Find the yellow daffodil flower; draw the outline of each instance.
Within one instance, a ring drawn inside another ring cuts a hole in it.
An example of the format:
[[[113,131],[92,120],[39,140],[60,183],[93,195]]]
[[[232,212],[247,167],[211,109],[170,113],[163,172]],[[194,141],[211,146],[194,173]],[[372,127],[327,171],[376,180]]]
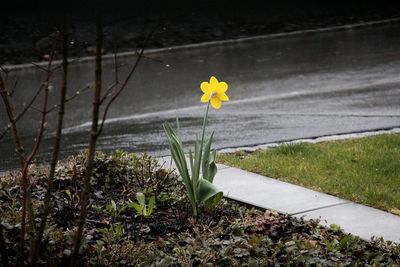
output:
[[[212,75],[209,82],[202,82],[200,86],[201,89],[204,94],[201,98],[201,102],[206,103],[209,101],[211,102],[211,106],[216,109],[220,109],[222,101],[229,101],[229,99],[227,95],[226,94],[227,89],[228,91],[228,86],[226,82],[220,82],[213,76]]]

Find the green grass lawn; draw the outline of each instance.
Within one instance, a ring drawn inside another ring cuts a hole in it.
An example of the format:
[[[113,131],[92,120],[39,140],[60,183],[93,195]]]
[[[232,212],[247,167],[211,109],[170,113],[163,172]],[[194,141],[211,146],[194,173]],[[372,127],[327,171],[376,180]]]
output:
[[[299,185],[381,209],[400,215],[400,134],[386,134],[383,135],[314,144],[290,144],[271,149],[259,151],[252,153],[239,152],[231,154],[218,154],[218,162],[275,178],[280,180]]]

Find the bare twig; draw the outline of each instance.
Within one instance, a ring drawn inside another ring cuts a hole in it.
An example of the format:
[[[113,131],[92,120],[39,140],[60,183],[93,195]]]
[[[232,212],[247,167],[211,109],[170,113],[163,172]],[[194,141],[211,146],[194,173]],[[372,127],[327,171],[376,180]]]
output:
[[[0,70],[6,74],[6,75],[11,71],[9,70],[8,69],[3,67],[3,66],[0,65]]]
[[[46,224],[47,218],[50,212],[50,206],[51,194],[53,189],[55,170],[58,160],[59,153],[61,141],[62,130],[64,113],[65,113],[66,95],[67,88],[68,66],[68,41],[67,22],[65,17],[64,19],[63,28],[61,32],[62,58],[62,73],[61,90],[59,106],[58,119],[57,127],[54,145],[53,150],[52,158],[46,193],[44,200],[43,212],[41,216],[41,222],[37,233],[37,237],[31,249],[30,256],[30,262],[34,267],[35,265],[40,252],[40,248],[43,235]],[[50,113],[50,110],[46,111]]]
[[[109,97],[112,91],[118,84],[119,83],[114,83],[110,85],[106,90],[103,96],[100,101],[100,105],[101,104],[108,98],[106,97]]]
[[[24,110],[17,115],[16,120],[18,121],[29,109],[33,104],[35,101],[37,97],[40,93],[44,87],[44,84],[42,84],[30,101],[25,107]]]
[[[41,109],[34,106],[30,106],[32,107],[30,109],[37,112],[41,114],[43,114],[43,110],[41,110]]]
[[[28,158],[25,158],[20,136],[16,124],[16,118],[13,105],[13,101],[0,74],[0,82],[1,96],[5,105],[16,145],[21,165],[22,173],[21,177],[22,199],[21,207],[22,205],[21,228],[20,234],[19,253],[20,255],[19,260],[20,264],[23,260],[25,240],[26,222],[27,212],[29,217],[30,228],[28,233],[30,237],[30,241],[34,242],[34,232],[33,211],[31,205],[30,193],[28,190],[28,169],[30,164],[38,150],[43,136],[48,98],[48,88],[51,75],[51,66],[54,53],[53,53],[49,61],[47,74],[45,83],[44,84],[45,92],[42,115],[37,137],[34,147]]]
[[[136,69],[142,57],[144,51],[145,45],[148,39],[152,34],[152,32],[146,39],[138,56],[133,66],[123,82],[120,87],[118,91],[114,94],[105,107],[101,123],[99,128],[98,133],[101,134],[109,109],[111,105],[117,98],[125,88]]]
[[[34,62],[31,62],[32,65],[41,70],[47,73],[48,71],[49,70],[45,68]]]
[[[39,126],[38,132],[34,146],[34,147],[24,163],[21,179],[22,185],[23,194],[22,205],[21,234],[20,239],[20,252],[23,256],[25,238],[26,216],[27,210],[31,203],[30,204],[28,193],[28,169],[33,159],[37,153],[40,146],[43,135],[45,128],[47,109],[48,100],[49,86],[50,79],[52,74],[51,69],[54,53],[54,49],[52,53],[51,53],[47,68],[47,73],[46,78],[44,84],[44,97],[42,109],[42,113]],[[33,219],[30,215],[30,229],[29,234],[31,243],[35,241],[33,223]],[[28,211],[28,215],[33,212]]]
[[[14,122],[15,123],[17,123],[21,117],[23,117],[26,112],[31,108],[37,97],[39,95],[43,88],[43,84],[42,84],[30,101],[20,113],[15,117]],[[10,123],[10,124],[0,135],[0,140],[2,139],[11,128],[12,127],[12,123]]]
[[[87,86],[81,89],[76,91],[73,95],[66,97],[64,103],[68,103],[69,102],[80,95],[80,94],[85,92],[92,87],[89,85],[87,85]],[[54,107],[49,108],[47,112],[49,113],[53,111],[59,107],[60,105],[60,103],[53,106]]]
[[[169,64],[162,60],[151,57],[150,56],[142,55],[142,58],[145,59],[159,63],[163,64],[168,66]],[[138,51],[137,53],[139,53]]]
[[[114,83],[109,86],[106,90],[103,96],[100,101],[100,104],[102,104],[109,96],[114,88],[119,84],[119,79],[118,70],[119,66],[117,60],[117,53],[115,50],[114,57],[114,71],[115,75],[114,79]]]
[[[102,81],[102,56],[103,34],[103,30],[101,14],[97,14],[96,31],[97,29],[96,52],[95,84],[95,87],[93,101],[92,122],[88,155],[83,186],[83,191],[81,195],[80,210],[79,218],[77,224],[77,229],[74,238],[71,259],[70,266],[73,267],[77,265],[78,261],[78,256],[82,238],[83,230],[87,215],[87,212],[90,189],[90,180],[93,168],[96,148],[96,144],[98,136],[98,122],[100,105]]]
[[[24,151],[24,150],[16,123],[16,119],[14,110],[13,106],[13,102],[5,86],[5,84],[1,75],[0,76],[0,94],[3,100],[4,105],[5,105],[10,124],[9,125],[9,126],[12,130],[13,135],[16,146],[17,153],[19,157],[20,163],[22,168],[25,162]]]
[[[114,64],[115,80],[113,84],[111,84],[105,92],[101,100],[101,104],[102,103],[111,95],[112,90],[120,84],[118,72],[118,69],[125,66],[132,66],[132,64],[126,64],[128,63],[122,64],[118,64],[117,59],[117,55],[118,54],[114,53]],[[140,51],[136,51],[137,56],[138,54],[138,58],[137,60],[134,64],[134,69],[136,64],[137,66],[141,58],[144,58],[155,61],[159,63],[166,64],[164,61],[152,58],[144,55],[141,48],[141,50]]]
[[[115,80],[115,84],[118,84],[119,83],[118,70],[118,62],[117,51],[115,51],[114,54],[114,64]]]
[[[14,84],[11,90],[10,89],[10,94],[12,97],[14,93],[18,83],[19,79],[19,77],[17,76],[14,82]]]
[[[102,55],[101,53],[103,41],[103,32],[101,16],[98,14],[96,26],[97,30],[96,51],[95,89],[94,92],[92,118],[92,124],[91,128],[89,148],[83,185],[83,191],[81,195],[80,212],[76,228],[77,228],[74,238],[70,266],[76,266],[78,262],[78,256],[82,238],[84,224],[85,224],[87,215],[88,203],[90,191],[90,178],[92,174],[94,162],[97,138],[101,134],[108,111],[111,105],[122,92],[136,69],[144,52],[144,47],[146,42],[152,33],[147,37],[143,45],[143,47],[134,65],[119,88],[114,94],[108,102],[105,108],[100,126],[99,125],[100,106],[115,86],[111,85],[106,91],[105,95],[101,98],[102,72]],[[114,65],[116,73],[118,70],[118,64],[116,58],[117,58],[115,54],[115,63]],[[117,74],[116,75],[114,84],[119,85],[119,80]]]

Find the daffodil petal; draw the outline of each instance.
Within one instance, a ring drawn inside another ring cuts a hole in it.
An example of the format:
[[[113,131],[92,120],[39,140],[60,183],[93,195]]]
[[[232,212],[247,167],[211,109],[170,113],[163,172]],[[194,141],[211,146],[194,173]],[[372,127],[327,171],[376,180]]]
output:
[[[201,102],[206,103],[210,100],[211,94],[209,93],[204,93],[202,97],[201,98]]]
[[[211,106],[216,109],[219,109],[221,106],[221,101],[218,97],[215,97],[211,98]]]
[[[208,82],[202,82],[200,86],[201,89],[203,93],[209,93],[210,91],[210,86]]]
[[[218,83],[219,83],[216,77],[212,76],[211,77],[209,83],[210,84],[210,88],[214,90],[218,87]]]
[[[221,101],[229,101],[229,97],[224,93],[219,93],[219,91],[217,95],[218,97]]]
[[[228,89],[228,84],[225,82],[219,82],[217,87],[216,90],[217,92],[223,94],[221,93],[225,93]]]

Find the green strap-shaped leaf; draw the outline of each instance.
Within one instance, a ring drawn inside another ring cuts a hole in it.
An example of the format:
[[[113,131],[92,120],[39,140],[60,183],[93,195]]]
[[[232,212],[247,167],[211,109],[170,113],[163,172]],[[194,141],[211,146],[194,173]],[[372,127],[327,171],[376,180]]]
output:
[[[190,148],[189,151],[189,158],[190,166],[192,174],[192,178],[193,177],[194,165],[194,161],[193,154]]]
[[[212,141],[214,133],[213,131],[209,139],[205,142],[204,151],[202,158],[202,174],[203,178],[209,181],[210,181],[209,171],[210,159],[210,154]]]
[[[204,179],[200,179],[199,182],[199,203],[204,203],[209,200],[211,199],[215,199],[216,202],[219,202],[223,195],[222,191],[218,190],[213,184],[208,181]]]
[[[180,173],[186,175],[185,170],[185,166],[187,170],[187,168],[185,159],[182,147],[179,139],[174,132],[169,124],[167,123],[168,122],[164,123],[164,128],[166,132],[170,146],[171,154],[172,152],[172,157]]]
[[[194,164],[194,169],[192,172],[192,186],[195,194],[195,198],[197,204],[198,203],[199,193],[198,187],[198,183],[200,175],[201,154],[201,146],[199,141],[196,137],[195,147]]]
[[[189,159],[191,170],[191,175],[190,177],[182,143],[179,137],[168,123],[166,121],[163,126],[168,138],[172,157],[182,178],[184,184],[190,201],[192,205],[194,216],[197,216],[197,205],[203,203],[209,207],[217,205],[221,199],[223,195],[222,191],[219,191],[212,183],[214,177],[217,171],[217,167],[215,161],[215,151],[211,153],[211,147],[214,131],[208,140],[203,143],[203,137],[201,142],[196,138],[195,148],[193,156],[191,149],[189,152]],[[179,121],[177,121],[177,125],[179,125]],[[204,137],[204,127],[203,129],[203,135]],[[202,176],[200,175],[200,171],[202,172]]]
[[[155,207],[155,196],[153,196],[155,195],[151,196],[149,200],[147,212],[146,216],[150,216],[152,213]]]
[[[189,198],[192,203],[195,203],[196,201],[193,185],[188,171],[186,160],[180,139],[176,135],[169,123],[165,122],[163,125],[165,131],[167,135],[170,147],[171,155],[173,159],[182,178],[184,184],[186,188]]]
[[[209,153],[211,145],[211,143],[212,135],[206,142],[205,140],[204,151],[202,157],[202,167],[201,165],[202,171],[202,177],[207,180],[208,180],[208,168],[210,155]]]
[[[177,129],[176,130],[176,134],[179,140],[181,140],[180,135],[180,126],[179,119],[180,118],[176,117],[176,123]]]
[[[215,160],[216,160],[216,151],[214,150],[210,155],[210,160],[208,168],[208,179],[206,179],[212,183],[215,176],[218,170]]]

